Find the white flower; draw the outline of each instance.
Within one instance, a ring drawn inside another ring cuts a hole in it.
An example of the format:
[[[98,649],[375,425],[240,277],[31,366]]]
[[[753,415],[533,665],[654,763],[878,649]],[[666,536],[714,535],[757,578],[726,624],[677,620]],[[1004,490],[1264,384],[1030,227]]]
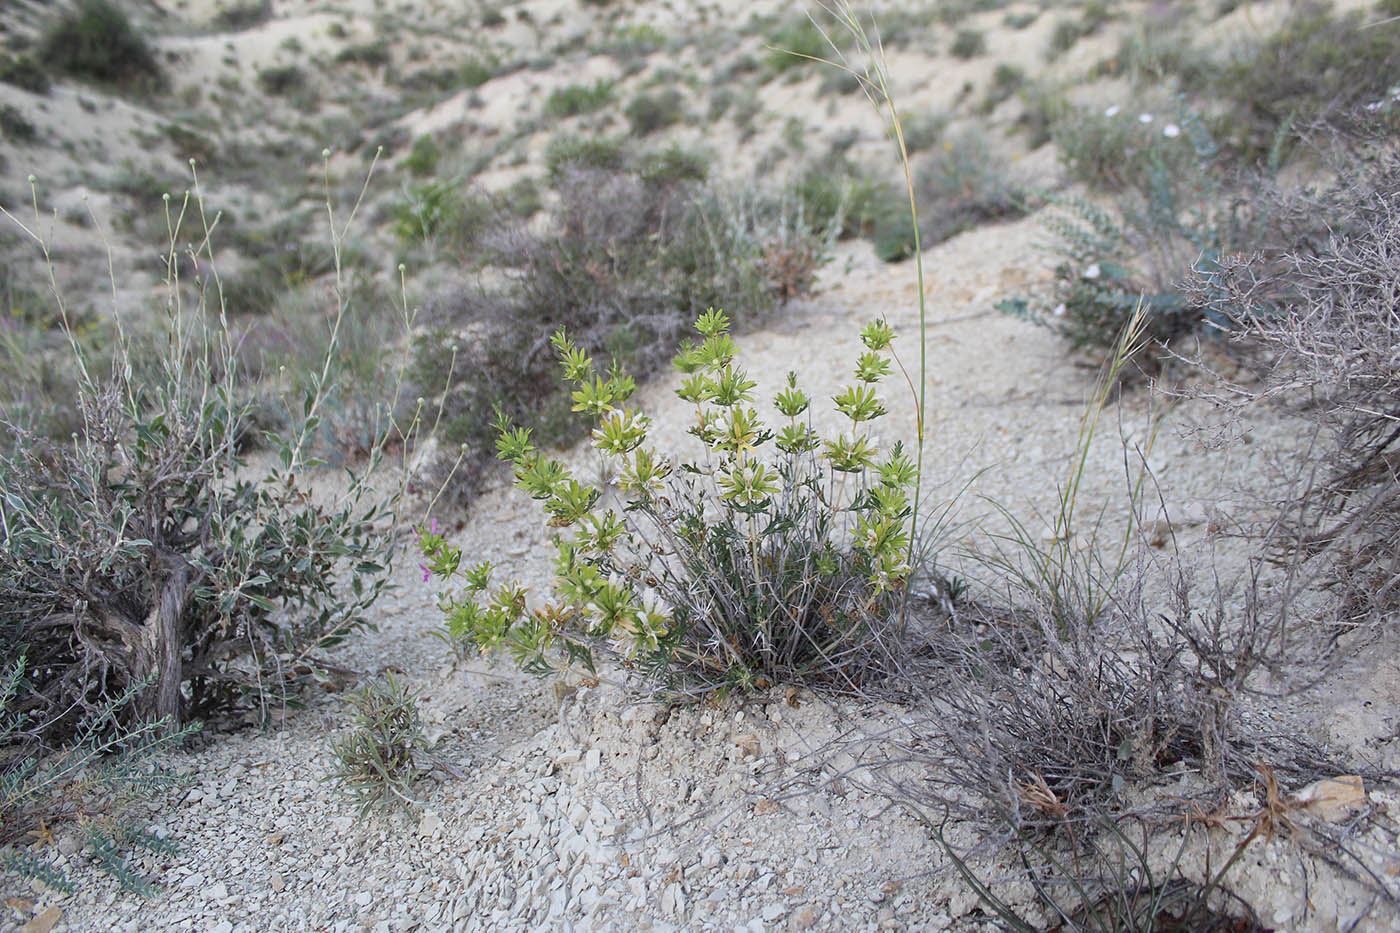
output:
[[[1115,116],[1120,112],[1120,106],[1115,104],[1107,108],[1104,112],[1104,117],[1111,118]]]
[[[1086,279],[1096,279],[1100,277],[1101,271],[1100,267],[1096,262],[1087,267],[1082,275]]]
[[[1066,304],[1062,302],[1055,307],[1051,312],[1053,316],[1059,317],[1064,315],[1067,311]]]
[[[1143,113],[1138,116],[1138,121],[1143,124],[1151,123],[1154,119],[1153,115],[1149,113]]]
[[[1175,124],[1169,124],[1164,127],[1162,132],[1164,137],[1171,138],[1175,138],[1179,136],[1181,132],[1180,128]]]

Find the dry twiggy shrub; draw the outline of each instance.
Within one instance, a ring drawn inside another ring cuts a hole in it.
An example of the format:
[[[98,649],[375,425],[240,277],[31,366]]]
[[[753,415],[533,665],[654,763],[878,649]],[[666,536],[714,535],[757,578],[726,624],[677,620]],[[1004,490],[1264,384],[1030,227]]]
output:
[[[1316,424],[1317,439],[1300,452],[1296,473],[1304,479],[1287,492],[1277,511],[1290,516],[1285,544],[1308,555],[1327,555],[1339,621],[1348,626],[1377,621],[1400,604],[1400,155],[1390,145],[1344,168],[1337,184],[1326,194],[1309,198],[1275,195],[1291,213],[1311,212],[1329,219],[1326,237],[1297,237],[1280,250],[1233,257],[1198,286],[1198,292],[1234,327],[1236,340],[1253,349],[1259,384],[1229,387],[1235,405],[1267,401],[1281,404]]]

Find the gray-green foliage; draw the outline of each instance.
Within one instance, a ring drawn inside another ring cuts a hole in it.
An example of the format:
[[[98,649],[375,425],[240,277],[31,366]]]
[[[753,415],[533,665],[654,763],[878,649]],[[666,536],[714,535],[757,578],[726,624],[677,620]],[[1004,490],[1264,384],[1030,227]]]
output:
[[[363,816],[377,808],[416,803],[412,795],[412,785],[422,773],[427,744],[417,706],[417,696],[393,672],[346,696],[354,715],[347,730],[331,740],[331,751],[336,763],[330,777],[343,797],[357,806]]]
[[[1208,272],[1225,254],[1259,244],[1271,221],[1268,212],[1249,208],[1232,187],[1219,150],[1199,117],[1184,110],[1173,124],[1155,119],[1147,124],[1123,114],[1101,118],[1104,131],[1092,134],[1109,142],[1069,150],[1069,164],[1087,172],[1091,163],[1113,168],[1113,178],[1123,186],[1114,212],[1078,198],[1058,198],[1059,211],[1049,220],[1061,259],[1051,294],[1040,300],[1013,299],[1000,307],[1050,325],[1078,347],[1111,347],[1140,302],[1146,308],[1148,333],[1161,344],[1201,327],[1205,320],[1200,307],[1186,296],[1186,285],[1196,271]]]
[[[181,254],[173,244],[180,227],[172,204],[168,304],[160,311],[164,326],[149,343],[125,331],[119,318],[107,363],[74,338],[59,354],[75,374],[74,436],[57,440],[34,430],[17,386],[0,411],[9,441],[0,452],[0,658],[28,657],[28,671],[17,700],[44,742],[60,746],[89,714],[136,689],[118,711],[127,725],[163,720],[171,730],[195,719],[250,706],[267,716],[295,687],[317,677],[320,652],[368,624],[367,610],[384,588],[394,545],[381,529],[394,494],[372,494],[363,479],[352,478],[341,497],[317,497],[308,482],[317,463],[306,451],[320,429],[334,385],[335,337],[301,397],[287,401],[288,427],[264,441],[279,456],[273,468],[251,469],[241,457],[251,413],[226,319],[206,305],[187,307],[174,281],[177,270],[214,262],[206,241],[200,253]],[[337,274],[338,316],[348,313],[349,291]],[[389,429],[387,422],[366,469],[374,467]],[[203,300],[217,302],[217,281],[211,281]]]

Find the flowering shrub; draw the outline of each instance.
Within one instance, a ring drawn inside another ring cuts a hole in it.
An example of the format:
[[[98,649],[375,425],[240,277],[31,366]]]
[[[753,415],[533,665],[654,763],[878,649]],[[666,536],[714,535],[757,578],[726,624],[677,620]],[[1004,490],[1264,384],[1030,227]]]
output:
[[[566,381],[573,386],[573,411],[594,420],[592,445],[612,462],[617,493],[581,483],[563,463],[545,456],[530,442],[530,432],[498,418],[498,454],[513,464],[517,485],[541,502],[551,527],[558,528],[556,597],[544,605],[532,605],[524,588],[513,582],[491,587],[492,566],[460,567],[461,553],[433,529],[421,534],[426,571],[443,578],[462,577],[466,592],[444,601],[444,637],[463,648],[504,649],[523,669],[542,674],[575,664],[592,671],[599,653],[673,689],[760,688],[788,679],[852,689],[880,669],[897,615],[896,595],[910,573],[910,491],[919,471],[900,443],[881,453],[868,427],[887,412],[874,387],[891,369],[893,331],[882,321],[866,326],[854,383],[832,399],[850,429],[830,439],[818,436],[807,417],[810,401],[791,372],[773,402],[785,423],[770,429],[754,407],[754,383],[738,364],[726,314],[711,309],[695,322],[701,342],[684,346],[673,363],[686,377],[676,394],[696,407],[691,434],[703,442],[703,455],[683,463],[648,444],[649,417],[627,403],[636,383],[615,365],[604,375],[563,330],[552,338]]]

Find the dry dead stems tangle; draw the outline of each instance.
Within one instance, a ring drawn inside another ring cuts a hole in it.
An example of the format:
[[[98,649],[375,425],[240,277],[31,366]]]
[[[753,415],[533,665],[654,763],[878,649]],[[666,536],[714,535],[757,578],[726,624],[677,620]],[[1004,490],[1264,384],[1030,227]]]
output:
[[[1234,258],[1200,287],[1217,311],[1231,322],[1236,337],[1261,359],[1259,386],[1231,386],[1234,405],[1271,400],[1303,415],[1317,426],[1318,440],[1298,453],[1297,482],[1277,511],[1292,513],[1287,544],[1311,555],[1325,555],[1332,574],[1337,620],[1347,627],[1379,622],[1400,603],[1400,366],[1400,155],[1392,145],[1342,168],[1336,188],[1304,205],[1297,196],[1287,203],[1293,212],[1309,207],[1332,220],[1323,238],[1300,237],[1276,253]]]
[[[903,670],[909,681],[926,685],[913,725],[903,734],[883,736],[886,767],[872,769],[891,794],[939,829],[950,824],[977,827],[971,850],[985,854],[1010,844],[1050,919],[1066,929],[1154,929],[1167,919],[1193,928],[1227,929],[1227,914],[1253,921],[1247,906],[1226,893],[1227,874],[1254,840],[1282,833],[1305,841],[1304,849],[1393,903],[1396,893],[1364,863],[1365,842],[1332,832],[1302,832],[1278,780],[1297,787],[1323,776],[1363,770],[1367,781],[1386,777],[1372,769],[1338,765],[1297,735],[1273,734],[1257,725],[1280,698],[1314,685],[1335,655],[1335,627],[1314,622],[1300,609],[1320,592],[1317,564],[1295,546],[1297,505],[1257,531],[1242,569],[1230,575],[1214,554],[1199,568],[1175,551],[1159,552],[1137,531],[1116,551],[1100,517],[1082,527],[1075,517],[1079,483],[1097,417],[1091,409],[1047,544],[1017,522],[991,553],[981,603],[965,601],[953,614],[921,624],[926,650]],[[1263,805],[1245,816],[1254,828],[1218,868],[1188,865],[1189,834],[1181,837],[1175,859],[1159,859],[1173,815],[1201,817],[1201,800],[1223,800],[1259,775]],[[968,866],[969,848],[945,845],[950,858],[1004,922],[1023,922]],[[1126,504],[1139,530],[1146,478],[1129,470]],[[1171,780],[1192,788],[1187,799],[1171,801],[1150,789]],[[1085,544],[1068,545],[1076,528]],[[1111,366],[1103,384],[1116,383]]]

